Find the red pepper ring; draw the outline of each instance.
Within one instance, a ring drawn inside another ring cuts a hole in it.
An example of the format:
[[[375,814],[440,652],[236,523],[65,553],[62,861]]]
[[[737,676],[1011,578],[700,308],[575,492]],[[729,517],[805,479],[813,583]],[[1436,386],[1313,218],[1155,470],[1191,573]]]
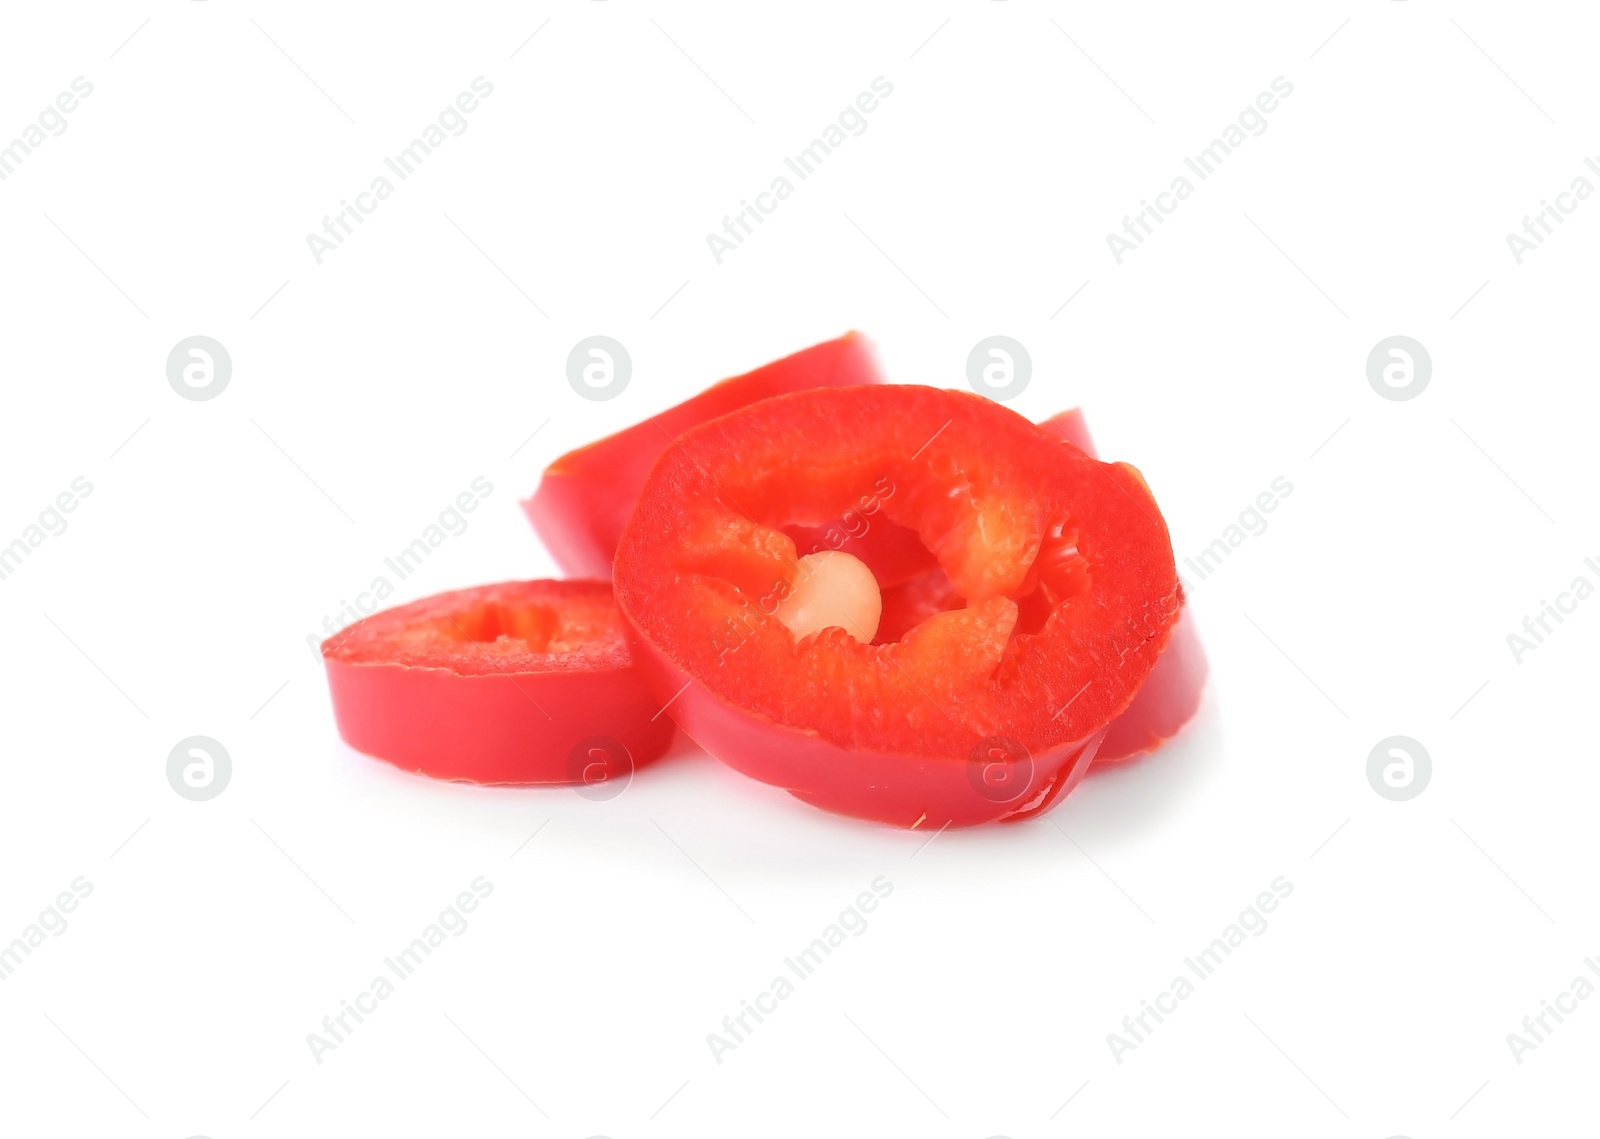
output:
[[[558,457],[546,470],[535,493],[521,504],[531,523],[563,572],[576,577],[610,579],[615,549],[652,465],[683,431],[758,400],[810,388],[878,384],[881,378],[873,346],[861,333],[853,332],[805,349],[744,374],[720,381],[701,393],[638,424]],[[849,540],[848,525],[842,522],[836,531]],[[895,556],[893,547],[884,556]]]
[[[606,582],[515,581],[438,594],[364,618],[322,643],[337,727],[349,745],[405,769],[437,778],[486,784],[599,784],[610,780],[614,789],[592,791],[592,798],[618,794],[635,768],[659,757],[669,745],[675,728],[633,667],[623,624]]]
[[[653,470],[619,547],[615,566],[618,603],[634,629],[635,657],[648,682],[686,732],[718,759],[825,809],[902,826],[966,825],[1028,815],[1052,803],[1082,776],[1107,725],[1131,701],[1165,644],[1178,610],[1179,590],[1167,529],[1140,475],[1125,464],[1101,464],[991,401],[966,393],[912,386],[815,390],[763,401],[686,432]],[[885,480],[894,493],[878,495],[885,519],[917,533],[966,605],[931,615],[890,643],[869,643],[836,624],[798,639],[775,613],[808,574],[785,527],[838,513]]]

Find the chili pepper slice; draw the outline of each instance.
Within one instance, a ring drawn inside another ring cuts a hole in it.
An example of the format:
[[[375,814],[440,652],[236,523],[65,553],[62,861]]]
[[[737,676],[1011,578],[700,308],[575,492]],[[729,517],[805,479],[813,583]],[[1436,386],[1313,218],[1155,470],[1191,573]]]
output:
[[[632,627],[638,668],[684,730],[712,754],[744,772],[831,811],[908,827],[962,825],[1026,816],[1052,803],[1081,777],[1113,718],[1127,707],[1164,647],[1178,613],[1180,594],[1167,528],[1142,477],[1129,465],[1100,463],[997,404],[967,393],[911,385],[815,390],[768,399],[686,432],[652,471],[616,554],[616,599]],[[964,603],[903,629],[884,623],[873,605],[893,610],[847,552],[801,556],[786,528],[851,510],[865,495],[887,521],[914,531]]]
[[[624,626],[607,582],[539,580],[507,582],[439,594],[368,616],[323,642],[322,649],[339,733],[352,747],[408,770],[441,779],[490,784],[592,783],[625,777],[666,750],[675,729],[633,666]]]

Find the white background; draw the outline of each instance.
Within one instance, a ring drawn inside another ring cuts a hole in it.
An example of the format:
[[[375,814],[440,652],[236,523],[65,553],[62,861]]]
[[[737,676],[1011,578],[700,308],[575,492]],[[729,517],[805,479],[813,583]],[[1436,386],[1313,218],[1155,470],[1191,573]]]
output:
[[[1347,2],[1085,10],[1065,3],[289,5],[151,2],[9,6],[0,25],[0,142],[16,135],[81,74],[94,92],[0,187],[1,541],[10,542],[79,475],[94,491],[0,588],[6,745],[0,820],[0,940],[17,936],[78,875],[94,892],[0,987],[0,1107],[8,1134],[129,1136],[899,1134],[975,1137],[1216,1132],[1375,1137],[1561,1132],[1592,1118],[1600,1000],[1588,1000],[1518,1065],[1505,1039],[1598,955],[1593,710],[1600,600],[1589,600],[1518,664],[1505,639],[1600,554],[1592,502],[1596,200],[1517,265],[1504,239],[1600,155],[1595,14],[1584,6]],[[1201,717],[1158,756],[1087,782],[1043,820],[929,837],[837,820],[723,769],[687,744],[608,803],[557,790],[482,790],[409,778],[340,744],[308,638],[480,474],[494,492],[394,598],[553,571],[517,507],[552,457],[742,370],[854,326],[873,336],[894,379],[960,387],[971,345],[999,332],[1028,346],[1035,377],[1013,407],[1035,418],[1081,403],[1105,455],[1140,465],[1167,514],[1179,559],[1197,554],[1279,475],[1294,493],[1191,597],[1214,671]],[[305,1039],[480,874],[495,890],[455,937],[319,1065]],[[717,265],[704,240],[881,74],[894,94],[744,245]],[[1105,1040],[1280,874],[1295,887],[1269,923],[1119,1065]],[[719,1065],[705,1041],[880,874],[895,890],[856,936]],[[1119,266],[1105,240],[1280,75],[1295,86],[1268,122]],[[319,266],[305,239],[481,74],[495,93]],[[635,375],[620,399],[580,399],[562,374],[572,344],[600,332],[628,346]],[[167,786],[166,753],[194,733],[222,741],[235,770],[221,797],[194,804]],[[1367,752],[1394,733],[1423,742],[1435,769],[1420,797],[1393,804],[1367,785]],[[1393,333],[1427,345],[1434,375],[1420,398],[1389,402],[1367,384],[1367,352]],[[188,402],[167,385],[167,352],[194,333],[226,345],[234,375],[218,399]]]

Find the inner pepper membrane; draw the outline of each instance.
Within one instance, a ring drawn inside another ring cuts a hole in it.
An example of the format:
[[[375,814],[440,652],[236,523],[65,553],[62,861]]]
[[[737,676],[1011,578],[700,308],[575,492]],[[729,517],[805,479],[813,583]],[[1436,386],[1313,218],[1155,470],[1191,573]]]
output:
[[[654,471],[617,558],[617,596],[642,634],[696,680],[729,702],[851,747],[893,748],[915,754],[964,755],[973,742],[1003,733],[1035,750],[1085,738],[1126,706],[1163,645],[1178,608],[1178,586],[1166,527],[1138,471],[1125,465],[1099,463],[989,400],[956,391],[899,386],[807,392],[764,401],[685,434]],[[799,558],[820,548],[851,548],[873,569],[883,596],[883,620],[871,644],[836,626],[799,639],[774,615],[802,569]]]

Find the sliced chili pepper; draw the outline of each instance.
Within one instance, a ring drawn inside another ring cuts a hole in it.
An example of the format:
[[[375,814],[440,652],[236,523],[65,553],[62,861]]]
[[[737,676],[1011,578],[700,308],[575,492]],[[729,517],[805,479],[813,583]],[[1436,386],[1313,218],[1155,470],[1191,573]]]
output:
[[[576,577],[610,580],[615,548],[651,468],[679,434],[692,427],[764,398],[814,388],[881,383],[875,350],[864,336],[853,331],[839,338],[818,344],[746,373],[720,382],[698,395],[636,425],[559,457],[547,468],[535,493],[521,505],[562,571]],[[842,517],[816,519],[812,542],[851,541],[852,522]],[[891,541],[882,557],[894,557],[896,549]]]
[[[685,731],[720,760],[828,810],[905,826],[963,825],[1028,815],[1051,804],[1082,776],[1113,717],[1127,707],[1165,645],[1179,608],[1179,588],[1166,527],[1142,477],[1126,464],[1102,464],[991,401],[965,393],[909,385],[809,391],[766,400],[686,432],[652,471],[616,554],[616,597],[634,630],[638,666]],[[846,510],[875,488],[884,519],[916,532],[965,606],[932,614],[906,630],[883,625],[878,607],[886,602],[849,554],[800,555],[786,526]]]
[[[438,778],[490,784],[589,783],[624,777],[665,751],[675,730],[633,666],[624,626],[607,583],[580,581],[515,581],[439,594],[366,617],[325,641],[322,647],[339,732],[352,747],[410,770]]]
[[[1099,767],[1152,751],[1175,734],[1198,712],[1208,672],[1207,659],[1193,619],[1185,602],[1165,648],[1126,710],[1112,722],[1093,762]],[[1071,409],[1042,422],[1039,427],[1073,444],[1093,458],[1097,454],[1081,409]]]

